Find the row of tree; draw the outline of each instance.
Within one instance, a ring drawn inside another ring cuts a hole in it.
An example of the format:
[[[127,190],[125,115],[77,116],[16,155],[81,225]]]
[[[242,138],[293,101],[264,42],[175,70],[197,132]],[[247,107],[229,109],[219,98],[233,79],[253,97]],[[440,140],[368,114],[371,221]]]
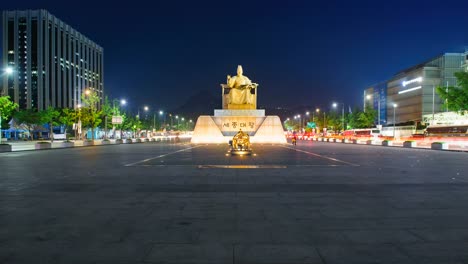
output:
[[[440,86],[435,89],[437,93],[444,103],[443,106],[449,110],[463,115],[468,113],[468,72],[457,72],[453,74],[457,80],[457,85],[449,87]],[[377,115],[377,111],[367,106],[365,110],[361,110],[357,108],[350,112],[345,114],[344,121],[346,129],[370,128],[375,126],[375,122]],[[325,117],[316,118],[313,120],[315,122],[317,127],[322,128],[326,127],[337,132],[343,130],[343,118],[341,114],[336,112],[330,112],[325,115]],[[289,120],[285,122],[286,129],[299,131],[302,125],[296,120]],[[306,127],[305,126],[306,130],[312,130]],[[312,120],[305,120],[308,121],[312,121]]]
[[[343,123],[347,129],[364,128],[368,128],[374,126],[374,121],[377,116],[377,111],[369,107],[368,107],[363,111],[357,108],[353,109],[351,112],[345,113],[343,122],[343,117],[342,113],[335,112],[335,111],[322,114],[322,115],[307,119],[290,119],[285,122],[285,127],[289,130],[299,131],[301,128],[301,122],[303,122],[302,127],[304,129],[307,131],[311,131],[312,127],[306,125],[309,123],[314,123],[316,128],[327,128],[334,131],[343,131]]]
[[[143,124],[139,118],[125,114],[116,102],[111,102],[106,98],[101,108],[97,107],[100,99],[95,92],[89,92],[82,96],[82,107],[75,109],[65,108],[59,109],[50,107],[45,110],[39,111],[32,109],[26,109],[18,110],[18,105],[10,100],[9,96],[0,96],[0,113],[2,117],[2,121],[1,125],[2,129],[8,129],[11,118],[15,118],[16,122],[24,126],[29,132],[30,139],[34,140],[34,131],[43,130],[43,125],[48,124],[50,136],[52,133],[53,126],[64,126],[67,137],[72,127],[80,121],[82,129],[86,132],[91,129],[92,139],[94,139],[94,130],[106,120],[110,122],[113,115],[122,116],[122,124],[113,126],[120,130],[142,130]]]

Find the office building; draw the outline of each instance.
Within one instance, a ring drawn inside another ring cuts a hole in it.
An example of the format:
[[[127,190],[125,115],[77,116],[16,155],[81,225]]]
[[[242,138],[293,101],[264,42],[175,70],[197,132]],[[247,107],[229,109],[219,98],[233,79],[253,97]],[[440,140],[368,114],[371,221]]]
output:
[[[394,123],[393,118],[394,105],[396,105],[395,114],[395,124],[411,123],[415,124],[422,121],[425,115],[447,111],[437,93],[436,88],[440,86],[445,87],[456,86],[457,82],[456,78],[453,73],[457,72],[467,70],[468,53],[445,53],[427,61],[399,72],[388,80],[368,88],[364,92],[364,100],[372,100],[372,103],[368,104],[376,110],[379,103],[381,113],[386,113],[381,117],[382,121],[385,116],[385,122],[380,123],[383,125]]]
[[[81,96],[86,88],[96,92],[102,101],[104,90],[104,75],[103,48],[45,10],[27,10],[23,11],[3,11],[3,67],[11,67],[15,72],[3,78],[3,94],[8,95],[19,105],[20,109],[35,109],[42,110],[49,107],[62,108],[76,108],[81,102]]]

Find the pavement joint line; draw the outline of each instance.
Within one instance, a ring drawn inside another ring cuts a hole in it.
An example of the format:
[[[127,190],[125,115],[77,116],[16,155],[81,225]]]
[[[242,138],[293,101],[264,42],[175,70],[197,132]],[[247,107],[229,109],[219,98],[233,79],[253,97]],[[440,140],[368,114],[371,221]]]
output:
[[[295,151],[305,153],[314,156],[322,158],[345,164],[356,167],[361,166],[358,164],[348,162],[322,155],[311,152],[306,151],[290,147],[278,145],[281,147],[290,149],[295,150]]]
[[[283,169],[288,167],[284,165],[198,165],[197,167],[200,169],[209,169],[213,168],[230,169]]]
[[[133,166],[144,167],[196,167],[200,169],[219,168],[227,168],[235,166],[250,166],[248,165],[224,165],[220,164],[216,165],[210,164],[197,164],[199,165],[193,164],[144,164],[140,165],[135,165]],[[329,164],[329,165],[318,164],[292,165],[269,165],[266,164],[262,165],[251,165],[261,169],[266,168],[288,168],[315,167],[341,167],[346,165]]]
[[[196,145],[198,146],[194,146],[187,148],[186,148],[172,152],[164,154],[154,157],[146,159],[132,163],[124,165],[125,166],[127,167],[132,166],[149,161],[160,158],[175,154],[179,152],[182,152],[191,149],[197,148],[202,146],[204,145]]]

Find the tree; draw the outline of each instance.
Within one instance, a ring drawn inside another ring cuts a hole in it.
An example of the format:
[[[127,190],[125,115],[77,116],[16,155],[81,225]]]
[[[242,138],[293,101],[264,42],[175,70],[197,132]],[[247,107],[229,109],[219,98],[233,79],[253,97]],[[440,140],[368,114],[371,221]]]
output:
[[[60,111],[52,107],[50,107],[45,110],[38,112],[38,113],[40,117],[41,123],[47,123],[49,126],[49,137],[52,143],[53,141],[53,126],[55,126],[60,125],[59,121],[60,115]]]
[[[457,87],[452,86],[447,88],[438,86],[436,90],[442,100],[444,100],[444,105],[451,111],[457,112],[461,114],[465,114],[468,109],[468,72],[456,72],[454,74],[457,79]]]
[[[8,124],[9,118],[13,115],[14,111],[18,108],[18,104],[14,103],[11,101],[9,96],[0,96],[0,120],[1,120],[0,124],[0,128],[4,128],[6,129],[8,128]]]
[[[100,99],[96,92],[88,90],[82,95],[82,101],[84,105],[80,112],[81,117],[81,121],[84,127],[90,128],[92,132],[92,140],[94,140],[94,130],[102,121],[101,116],[102,118],[102,111],[98,109],[98,103]]]
[[[59,122],[65,126],[65,130],[66,140],[68,140],[68,135],[67,131],[68,127],[72,126],[77,120],[78,118],[78,113],[76,110],[68,108],[62,108],[61,111],[59,118]]]
[[[360,126],[359,115],[361,112],[358,108],[354,108],[351,113],[350,112],[347,116],[348,126],[353,129],[355,128],[359,128]]]
[[[335,112],[330,112],[327,117],[327,127],[331,128],[334,131],[339,131],[342,127],[342,122],[341,115]]]
[[[42,123],[43,125],[43,122],[41,114],[35,110],[31,109],[24,109],[26,110],[21,110],[15,113],[14,117],[18,120],[19,123],[24,124],[27,128],[28,129],[31,140],[34,140],[34,136],[33,131],[39,128]]]
[[[359,128],[368,128],[373,127],[375,122],[375,118],[377,117],[377,111],[373,109],[366,109],[366,111],[364,112],[360,112],[358,115],[358,124]]]

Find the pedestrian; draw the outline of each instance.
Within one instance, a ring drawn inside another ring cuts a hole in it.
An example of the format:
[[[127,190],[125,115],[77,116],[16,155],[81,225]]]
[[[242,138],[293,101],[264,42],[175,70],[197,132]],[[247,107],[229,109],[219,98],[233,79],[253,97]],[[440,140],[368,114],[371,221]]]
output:
[[[297,137],[295,134],[292,139],[292,143],[293,145],[297,145]]]

